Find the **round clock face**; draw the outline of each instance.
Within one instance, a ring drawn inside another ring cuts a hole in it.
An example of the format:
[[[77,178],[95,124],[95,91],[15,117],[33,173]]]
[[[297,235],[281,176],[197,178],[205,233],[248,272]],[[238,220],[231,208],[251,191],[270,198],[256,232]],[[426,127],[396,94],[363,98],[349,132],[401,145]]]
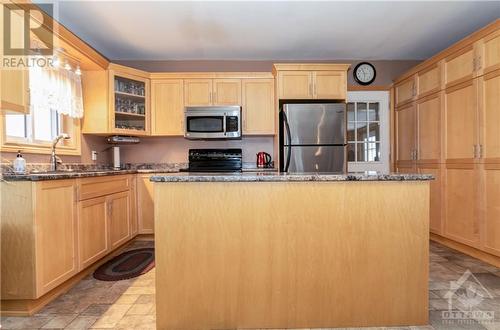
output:
[[[354,78],[359,84],[363,85],[367,85],[371,83],[375,80],[376,74],[375,68],[372,64],[365,62],[363,62],[358,64],[355,68],[353,73],[354,77]]]

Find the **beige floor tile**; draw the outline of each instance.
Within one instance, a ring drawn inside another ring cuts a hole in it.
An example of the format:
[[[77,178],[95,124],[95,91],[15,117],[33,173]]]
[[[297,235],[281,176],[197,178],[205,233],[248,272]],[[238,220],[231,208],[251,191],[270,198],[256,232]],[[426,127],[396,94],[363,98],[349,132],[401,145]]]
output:
[[[80,315],[85,316],[95,316],[99,317],[103,315],[110,307],[112,305],[108,304],[91,304],[87,309],[83,311]]]
[[[36,329],[40,328],[51,320],[53,316],[46,315],[48,316],[44,316],[22,317],[8,317],[2,320],[2,329]]]
[[[79,329],[77,330],[89,329],[96,322],[97,318],[96,316],[78,316],[64,329]]]
[[[153,294],[143,294],[145,295],[140,295],[135,303],[138,304],[155,303],[155,295]]]
[[[136,294],[140,295],[147,294],[155,294],[155,288],[153,287],[130,287],[123,293],[128,294]]]
[[[116,304],[134,304],[140,296],[139,294],[123,294],[113,303]]]
[[[115,329],[139,329],[143,330],[154,329],[156,328],[156,318],[152,315],[127,315],[122,318],[118,324],[117,323]]]
[[[93,324],[92,328],[110,328],[110,329],[114,328],[116,324],[120,321],[130,308],[133,305],[117,304],[118,305],[113,305]]]
[[[62,329],[69,325],[78,315],[79,314],[69,314],[67,315],[57,315],[53,317],[50,321],[43,326],[42,325],[42,329]]]
[[[145,304],[135,304],[128,310],[127,315],[150,315],[154,305],[152,304],[154,303],[149,303]]]

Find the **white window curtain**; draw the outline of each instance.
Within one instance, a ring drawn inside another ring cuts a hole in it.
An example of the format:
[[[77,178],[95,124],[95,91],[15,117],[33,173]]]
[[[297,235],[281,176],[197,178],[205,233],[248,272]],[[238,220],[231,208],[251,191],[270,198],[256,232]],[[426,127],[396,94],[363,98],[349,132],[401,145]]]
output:
[[[84,114],[83,105],[81,77],[72,71],[61,68],[43,68],[38,66],[34,66],[29,68],[30,102],[30,106],[39,110],[50,112],[51,110],[55,110],[60,114],[67,115],[73,118],[82,118]]]

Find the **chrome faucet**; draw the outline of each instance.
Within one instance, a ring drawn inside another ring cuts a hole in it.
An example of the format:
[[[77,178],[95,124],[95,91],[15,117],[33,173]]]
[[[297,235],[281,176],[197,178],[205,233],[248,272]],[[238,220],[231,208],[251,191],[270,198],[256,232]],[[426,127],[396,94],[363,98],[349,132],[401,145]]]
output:
[[[62,164],[62,160],[55,154],[56,146],[61,139],[69,139],[70,137],[67,133],[62,133],[55,138],[52,143],[51,157],[50,160],[50,169],[51,171],[55,171],[57,170],[57,166],[58,164]]]

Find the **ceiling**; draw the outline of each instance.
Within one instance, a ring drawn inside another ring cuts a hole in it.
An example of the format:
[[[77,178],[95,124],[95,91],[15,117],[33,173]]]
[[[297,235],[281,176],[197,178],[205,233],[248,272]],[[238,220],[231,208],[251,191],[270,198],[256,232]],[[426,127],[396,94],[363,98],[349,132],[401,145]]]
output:
[[[429,57],[500,16],[500,1],[481,2],[477,1],[403,1],[399,2],[383,1],[356,2],[352,1],[324,1],[320,2],[302,1],[277,1],[273,2],[255,1],[216,2],[212,1],[67,1],[56,1],[54,17],[60,22],[111,60],[318,60],[351,59],[394,60],[425,59]]]

